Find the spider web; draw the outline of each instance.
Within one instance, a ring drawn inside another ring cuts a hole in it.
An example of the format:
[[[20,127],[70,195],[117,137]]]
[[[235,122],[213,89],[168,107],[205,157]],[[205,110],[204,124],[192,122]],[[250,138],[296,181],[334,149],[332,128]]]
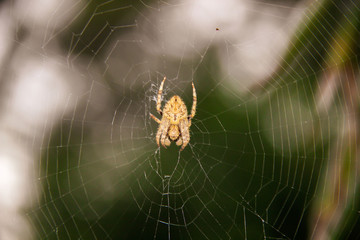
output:
[[[316,217],[314,207],[325,190],[327,177],[331,177],[331,159],[340,159],[343,148],[353,138],[345,134],[358,126],[351,120],[358,114],[353,101],[353,108],[343,103],[348,89],[332,79],[339,77],[348,83],[359,69],[355,47],[340,61],[355,70],[344,73],[333,67],[339,62],[333,58],[328,65],[320,63],[321,56],[330,55],[337,47],[345,51],[346,46],[340,43],[352,38],[350,29],[343,28],[343,36],[329,33],[344,21],[358,20],[359,7],[355,0],[336,4],[332,1],[315,2],[287,1],[226,1],[104,1],[62,1],[58,3],[51,1],[45,6],[37,5],[40,12],[38,16],[21,1],[9,1],[5,6],[14,22],[15,36],[9,40],[21,53],[13,56],[15,62],[31,62],[22,67],[19,74],[41,79],[40,84],[49,84],[36,106],[44,106],[30,114],[42,117],[28,134],[27,148],[31,148],[35,156],[30,168],[34,177],[29,186],[30,206],[26,211],[26,219],[32,236],[37,239],[292,239],[317,238],[322,226],[322,217]],[[164,75],[168,78],[164,86],[162,106],[173,95],[178,95],[185,101],[189,112],[192,102],[192,81],[196,87],[198,99],[197,110],[190,129],[190,144],[182,151],[173,143],[167,149],[157,147],[155,139],[158,124],[149,117],[150,112],[160,118],[156,111],[157,92]],[[356,227],[359,208],[355,200],[348,209],[352,213],[343,222],[352,221]],[[350,194],[357,191],[357,184],[344,186],[339,183],[338,188]],[[345,223],[340,229],[340,236],[354,234]],[[314,80],[328,75],[328,83],[323,85]],[[338,47],[330,44],[334,39],[340,39]],[[39,65],[41,74],[32,74]],[[339,209],[344,202],[334,200]],[[41,15],[41,8],[47,14]]]

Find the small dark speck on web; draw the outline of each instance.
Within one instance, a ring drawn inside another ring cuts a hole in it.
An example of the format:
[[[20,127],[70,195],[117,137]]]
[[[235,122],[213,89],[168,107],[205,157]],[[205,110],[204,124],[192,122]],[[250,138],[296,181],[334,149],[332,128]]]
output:
[[[219,31],[221,29],[217,28],[216,27],[216,31]]]

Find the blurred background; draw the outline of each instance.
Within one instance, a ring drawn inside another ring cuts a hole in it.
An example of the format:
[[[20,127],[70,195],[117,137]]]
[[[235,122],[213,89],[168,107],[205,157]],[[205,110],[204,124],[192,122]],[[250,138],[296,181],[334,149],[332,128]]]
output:
[[[359,160],[359,60],[360,1],[354,0],[183,0],[179,1],[1,0],[0,8],[0,239],[291,239],[356,239],[360,237]],[[168,78],[164,85],[163,104],[173,95],[179,95],[190,109],[192,102],[192,81],[196,88],[198,100],[197,111],[190,128],[191,142],[181,153],[174,142],[168,149],[158,147],[155,140],[158,124],[149,117],[150,112],[160,118],[155,109],[158,89],[164,76]]]

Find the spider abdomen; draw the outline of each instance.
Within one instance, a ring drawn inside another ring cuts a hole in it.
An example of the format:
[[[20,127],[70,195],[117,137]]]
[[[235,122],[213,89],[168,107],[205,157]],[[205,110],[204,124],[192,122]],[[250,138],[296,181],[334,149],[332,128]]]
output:
[[[170,120],[170,124],[172,124],[177,125],[182,119],[187,118],[187,109],[185,104],[181,98],[179,96],[175,95],[166,103],[164,109],[165,117]]]

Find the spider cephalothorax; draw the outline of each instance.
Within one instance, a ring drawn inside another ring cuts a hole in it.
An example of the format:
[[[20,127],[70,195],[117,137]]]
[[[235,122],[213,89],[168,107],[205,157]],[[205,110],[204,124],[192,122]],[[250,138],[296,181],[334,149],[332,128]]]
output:
[[[160,144],[166,148],[166,146],[170,146],[171,141],[175,141],[178,146],[182,145],[180,151],[184,149],[190,140],[190,136],[189,129],[191,125],[191,120],[194,116],[196,111],[196,105],[197,99],[194,84],[192,84],[193,92],[193,103],[190,116],[188,115],[187,108],[184,102],[179,96],[175,95],[166,103],[162,111],[161,108],[161,102],[163,87],[166,77],[164,77],[159,89],[157,99],[156,109],[161,116],[162,114],[162,119],[160,120],[150,113],[150,115],[158,124],[159,122],[159,127],[156,136],[156,141],[159,147]]]

